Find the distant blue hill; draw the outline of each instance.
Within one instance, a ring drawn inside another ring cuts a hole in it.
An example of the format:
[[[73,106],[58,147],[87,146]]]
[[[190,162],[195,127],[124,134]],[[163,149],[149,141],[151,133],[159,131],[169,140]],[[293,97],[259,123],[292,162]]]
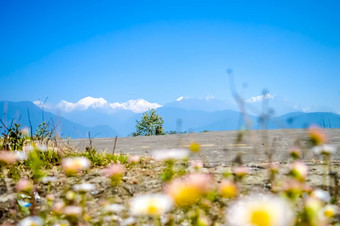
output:
[[[276,117],[270,118],[267,124],[267,129],[302,129],[310,127],[311,125],[315,125],[324,128],[340,128],[340,115],[338,114],[327,112],[317,112],[311,113],[295,112]],[[240,126],[244,125],[244,121],[239,115],[231,113],[222,120],[218,120],[213,123],[204,125],[196,130],[202,131],[204,129],[212,131],[229,130],[237,130],[243,128]],[[258,117],[254,116],[248,116],[249,119],[252,120],[252,129],[261,129],[262,127]]]
[[[136,120],[140,120],[143,114],[138,114],[128,111],[119,111],[109,114],[99,110],[91,110],[67,112],[63,112],[61,117],[49,112],[43,112],[42,109],[30,102],[6,102],[2,101],[0,104],[0,118],[9,124],[13,118],[16,121],[20,120],[22,127],[28,127],[29,123],[27,110],[29,110],[32,126],[34,132],[43,120],[52,122],[56,125],[61,125],[58,129],[62,137],[81,138],[86,138],[90,130],[91,136],[100,137],[128,136],[135,131]],[[187,132],[201,132],[207,130],[211,131],[234,130],[238,130],[243,128],[245,124],[244,120],[240,112],[230,110],[216,111],[211,112],[199,110],[191,110],[175,107],[168,106],[159,108],[155,111],[164,119],[164,127],[165,131]],[[332,113],[322,112],[311,113],[295,112],[272,118],[268,121],[267,129],[292,128],[306,128],[312,125],[317,125],[324,128],[340,128],[340,115]],[[257,117],[250,115],[247,117],[252,121],[253,129],[260,129],[261,125]],[[7,106],[6,114],[4,116],[5,102]],[[3,119],[6,115],[6,120]]]
[[[277,128],[292,128],[290,129],[299,128],[307,128],[312,125],[316,125],[323,128],[340,128],[340,115],[338,114],[333,113],[329,112],[317,112],[309,113],[297,112],[293,112],[295,113],[291,113],[283,115],[279,117],[276,117],[270,120],[269,127],[270,129]]]
[[[91,136],[102,137],[112,137],[117,135],[117,132],[108,126],[106,125],[100,125],[92,127],[86,127],[63,118],[55,115],[49,112],[43,112],[41,108],[38,107],[31,102],[26,101],[22,102],[12,102],[0,101],[0,117],[3,122],[8,126],[14,119],[14,122],[18,122],[21,124],[21,128],[28,127],[30,126],[29,118],[30,119],[33,131],[34,133],[41,122],[44,120],[51,123],[57,127],[56,130],[61,137],[80,138],[84,138],[88,137],[88,132],[90,132]]]
[[[210,112],[195,110],[187,110],[176,108],[165,107],[157,109],[158,114],[163,117],[164,121],[164,126],[166,130],[178,131],[178,129],[182,131],[193,132],[201,132],[205,130],[217,131],[220,130],[234,130],[241,127],[244,123],[242,118],[239,112],[234,111],[230,110]],[[180,123],[180,125],[177,124]]]

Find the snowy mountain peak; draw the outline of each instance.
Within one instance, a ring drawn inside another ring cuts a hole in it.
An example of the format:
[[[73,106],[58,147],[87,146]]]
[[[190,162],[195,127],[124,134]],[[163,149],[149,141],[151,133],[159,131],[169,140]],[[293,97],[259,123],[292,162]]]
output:
[[[126,102],[122,103],[117,103],[119,102],[114,103],[110,103],[109,106],[114,110],[129,110],[135,113],[141,113],[152,109],[156,109],[163,106],[156,103],[151,103],[143,99],[138,99],[136,100],[130,100]]]
[[[88,107],[99,108],[104,106],[108,103],[105,99],[101,97],[99,98],[94,98],[89,96],[87,97],[86,97],[82,99],[77,102],[78,104],[84,106],[88,108]]]
[[[89,108],[94,108],[92,109],[101,108],[105,108],[105,107],[108,103],[105,99],[101,97],[99,98],[94,98],[89,96],[82,99],[75,103],[70,102],[63,100],[56,106],[59,109],[63,111],[69,112],[75,110],[86,110]]]
[[[107,111],[107,113],[123,110],[131,111],[135,113],[141,113],[147,111],[151,109],[156,109],[163,106],[156,103],[151,103],[143,99],[130,100],[126,102],[120,103],[118,102],[110,103],[102,97],[96,98],[88,96],[74,103],[63,100],[58,104],[57,104],[56,108],[62,111],[66,112],[70,112],[75,110],[82,111],[89,109],[99,109]],[[42,105],[36,101],[34,102],[37,106]]]

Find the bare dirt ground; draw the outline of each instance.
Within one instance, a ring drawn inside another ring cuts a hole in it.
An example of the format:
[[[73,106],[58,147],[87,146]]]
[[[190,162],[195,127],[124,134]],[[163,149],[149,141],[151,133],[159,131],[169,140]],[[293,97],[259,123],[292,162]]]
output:
[[[159,149],[179,148],[188,147],[192,141],[201,144],[202,153],[210,163],[223,163],[228,164],[235,158],[238,153],[242,153],[242,158],[245,163],[254,163],[267,162],[268,158],[264,151],[267,149],[273,151],[273,161],[285,162],[289,159],[288,150],[298,141],[302,142],[307,139],[307,131],[303,129],[282,129],[278,130],[252,130],[244,134],[242,140],[238,142],[236,141],[239,131],[225,131],[169,135],[159,136],[137,137],[118,137],[115,150],[115,153],[123,153],[141,155],[148,155],[152,150]],[[112,152],[114,147],[114,142],[115,138],[95,138],[92,145],[99,151],[103,151]],[[329,138],[329,142],[338,147],[338,152],[331,158],[334,160],[340,160],[340,129],[326,129]],[[70,144],[83,151],[89,144],[89,139],[71,139]],[[318,159],[314,154],[306,150],[304,158],[306,160]]]

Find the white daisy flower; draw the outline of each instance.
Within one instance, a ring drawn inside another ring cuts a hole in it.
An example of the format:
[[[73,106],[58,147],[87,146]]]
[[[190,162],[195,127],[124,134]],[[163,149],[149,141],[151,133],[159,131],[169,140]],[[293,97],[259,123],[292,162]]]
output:
[[[124,210],[126,208],[122,205],[118,204],[109,204],[111,205],[106,205],[104,208],[104,212],[111,213],[118,213]]]
[[[154,150],[152,153],[152,157],[156,160],[162,161],[169,160],[182,160],[188,158],[190,152],[186,149],[160,149],[158,150]]]
[[[331,201],[331,198],[330,194],[326,191],[319,189],[314,190],[311,194],[311,196],[327,203]]]
[[[228,225],[233,226],[287,226],[294,225],[294,214],[288,203],[282,199],[278,197],[270,195],[257,195],[255,196],[245,197],[231,204],[227,211],[226,219],[227,218]]]
[[[333,154],[335,154],[337,150],[337,147],[333,145],[325,144],[323,145],[315,146],[312,150],[315,154],[319,155],[320,154],[328,155]]]
[[[38,143],[36,147],[37,149],[43,152],[47,151],[48,149],[47,145],[42,144]]]
[[[43,219],[37,216],[32,216],[34,217],[27,217],[22,220],[18,223],[18,226],[42,226],[43,224]]]
[[[136,219],[132,217],[128,217],[130,218],[127,218],[123,220],[121,220],[120,224],[121,226],[134,225],[136,224]]]
[[[15,151],[15,155],[16,155],[18,161],[22,161],[27,159],[28,158],[28,154],[26,152],[20,151]]]
[[[82,208],[78,206],[67,206],[63,209],[63,213],[68,216],[72,216],[76,217],[81,215],[82,211]]]
[[[41,182],[45,184],[49,183],[50,182],[56,182],[57,181],[57,177],[46,176],[42,178],[41,177]]]
[[[53,224],[53,226],[70,226],[70,224],[67,220],[64,220],[60,221],[56,223]]]
[[[94,190],[95,189],[95,185],[87,183],[83,183],[81,184],[77,184],[73,186],[74,191],[81,192],[89,192]]]
[[[321,213],[319,213],[323,216],[321,217],[332,218],[335,216],[335,215],[339,213],[339,208],[335,205],[328,205],[324,206],[321,210]]]
[[[132,215],[142,215],[155,216],[159,216],[165,213],[171,209],[173,205],[172,199],[168,196],[164,194],[159,193],[157,194],[150,194],[140,195],[135,197],[130,200],[130,211]]]

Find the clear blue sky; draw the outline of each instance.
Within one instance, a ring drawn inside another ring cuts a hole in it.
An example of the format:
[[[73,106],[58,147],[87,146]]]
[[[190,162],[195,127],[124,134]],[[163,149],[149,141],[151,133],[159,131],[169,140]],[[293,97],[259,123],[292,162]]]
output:
[[[282,96],[297,104],[327,106],[340,113],[340,1],[288,1],[240,1],[175,1],[117,1],[89,1],[83,0],[33,1],[0,0],[0,77],[1,85],[0,100],[18,101],[43,99],[48,96],[50,102],[56,103],[63,99],[71,101],[76,101],[86,96],[103,97],[110,102],[141,98],[162,104],[172,101],[180,96],[201,97],[212,95],[219,99],[232,99],[225,69],[232,68],[239,88],[245,97],[258,96],[265,87],[271,94]],[[248,84],[244,89],[242,84]]]

